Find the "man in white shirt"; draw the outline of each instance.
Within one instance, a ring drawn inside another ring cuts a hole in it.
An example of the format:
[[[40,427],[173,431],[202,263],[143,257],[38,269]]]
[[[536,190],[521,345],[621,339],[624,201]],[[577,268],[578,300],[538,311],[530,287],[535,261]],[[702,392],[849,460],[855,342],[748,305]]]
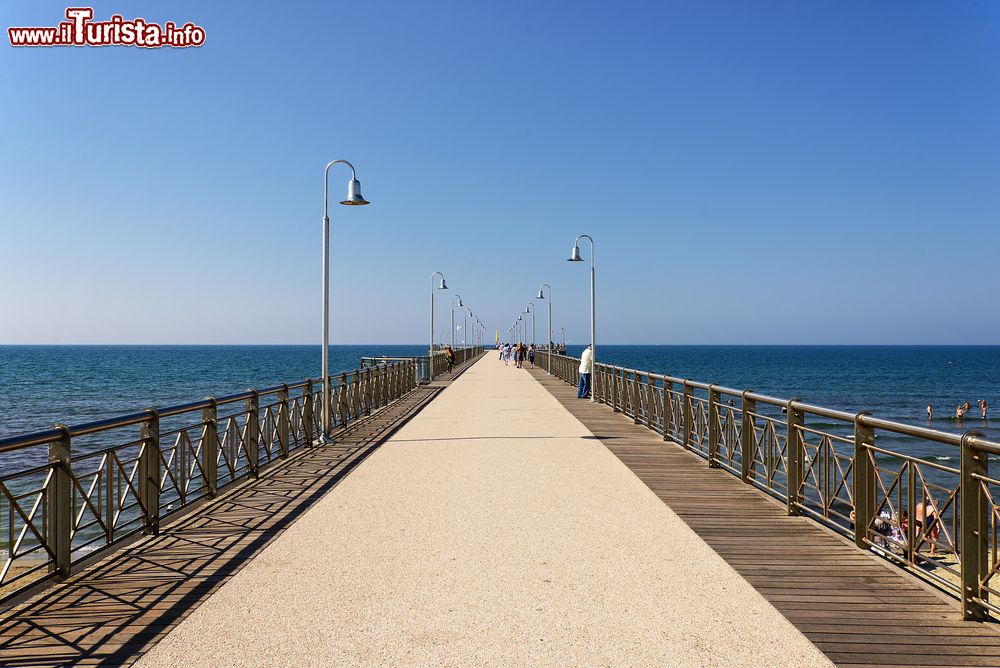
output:
[[[591,377],[593,369],[593,353],[592,349],[589,345],[583,352],[581,356],[581,361],[579,369],[579,373],[578,398],[587,398],[591,390]]]

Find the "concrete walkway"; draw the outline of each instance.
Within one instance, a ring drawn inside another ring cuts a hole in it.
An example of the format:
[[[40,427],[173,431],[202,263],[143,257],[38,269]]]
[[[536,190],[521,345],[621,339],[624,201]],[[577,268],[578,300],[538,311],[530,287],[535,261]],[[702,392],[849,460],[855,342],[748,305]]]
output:
[[[827,666],[831,663],[527,373],[498,363],[493,355],[484,357],[188,617],[138,663],[142,666],[520,665]]]

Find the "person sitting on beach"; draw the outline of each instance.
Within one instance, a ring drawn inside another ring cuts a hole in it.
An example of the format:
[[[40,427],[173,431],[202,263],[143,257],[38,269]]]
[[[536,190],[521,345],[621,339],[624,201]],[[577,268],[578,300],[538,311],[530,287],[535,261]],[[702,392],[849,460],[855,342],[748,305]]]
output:
[[[875,537],[874,542],[878,545],[887,545],[887,539],[897,542],[898,530],[893,516],[887,508],[883,508],[875,519],[872,525],[876,534],[881,537]]]

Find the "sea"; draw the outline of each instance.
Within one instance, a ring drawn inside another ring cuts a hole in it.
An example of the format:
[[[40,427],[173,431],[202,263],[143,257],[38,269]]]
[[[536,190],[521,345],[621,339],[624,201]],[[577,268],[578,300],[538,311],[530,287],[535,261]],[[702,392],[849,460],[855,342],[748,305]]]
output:
[[[759,392],[781,398],[798,397],[807,402],[852,412],[866,410],[880,417],[955,432],[976,429],[1000,441],[1000,346],[695,346],[599,344],[598,359],[602,362]],[[151,407],[161,407],[319,376],[321,347],[309,345],[189,345],[91,346],[0,346],[0,438],[48,428],[55,423],[77,424]],[[426,354],[426,345],[338,345],[331,348],[331,372],[355,370],[362,356],[404,356]],[[980,420],[977,401],[985,398],[998,417]],[[973,408],[963,421],[955,421],[955,406],[968,401]],[[935,407],[934,421],[926,419],[927,403]],[[570,345],[567,354],[578,356],[584,347]]]

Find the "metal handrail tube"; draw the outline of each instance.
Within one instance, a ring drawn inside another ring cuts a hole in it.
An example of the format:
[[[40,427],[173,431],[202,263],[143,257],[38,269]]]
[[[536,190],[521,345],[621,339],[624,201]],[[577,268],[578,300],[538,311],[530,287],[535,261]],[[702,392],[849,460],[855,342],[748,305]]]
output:
[[[986,440],[977,436],[971,436],[967,439],[970,446],[978,450],[980,450],[989,454],[1000,455],[1000,444]]]
[[[42,431],[0,439],[0,454],[27,447],[49,443],[62,437],[64,431],[57,429],[51,429]]]
[[[880,429],[903,435],[915,437],[955,446],[961,445],[962,436],[941,431],[875,418],[869,415],[864,415],[859,419],[863,425],[876,429]],[[990,444],[989,440],[983,442]]]
[[[794,402],[795,408],[802,411],[810,414],[853,423],[856,414],[834,409],[830,409],[823,407],[801,402]]]
[[[788,400],[782,399],[767,395],[765,395],[750,391],[746,395],[749,399],[777,406],[787,406]]]

